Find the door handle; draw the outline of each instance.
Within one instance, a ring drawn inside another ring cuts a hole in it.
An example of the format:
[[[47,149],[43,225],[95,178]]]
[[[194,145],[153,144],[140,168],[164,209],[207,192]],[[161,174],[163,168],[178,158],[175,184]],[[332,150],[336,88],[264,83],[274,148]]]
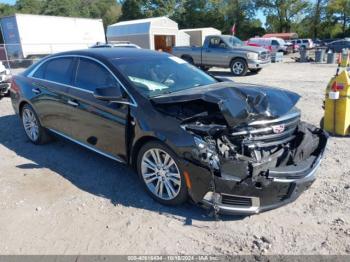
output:
[[[71,100],[68,100],[68,104],[72,106],[77,107],[79,106],[79,103],[75,101]]]
[[[32,92],[36,94],[40,94],[41,92],[42,91],[38,88],[34,88],[33,87]]]

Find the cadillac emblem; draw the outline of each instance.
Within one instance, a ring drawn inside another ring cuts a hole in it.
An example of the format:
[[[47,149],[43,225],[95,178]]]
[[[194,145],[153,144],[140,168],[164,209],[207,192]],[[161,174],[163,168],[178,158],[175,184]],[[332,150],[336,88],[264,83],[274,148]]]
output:
[[[273,133],[278,134],[280,134],[284,132],[285,130],[285,125],[283,124],[279,125],[272,126]]]

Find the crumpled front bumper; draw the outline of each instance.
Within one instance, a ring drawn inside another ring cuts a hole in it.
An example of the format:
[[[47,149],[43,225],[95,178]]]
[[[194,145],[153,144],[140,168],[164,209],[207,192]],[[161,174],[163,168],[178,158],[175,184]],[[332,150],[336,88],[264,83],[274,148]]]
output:
[[[296,179],[280,178],[275,178],[267,185],[259,187],[251,181],[242,183],[238,186],[236,183],[229,181],[217,177],[215,182],[217,186],[216,190],[217,194],[216,196],[211,191],[207,193],[202,201],[203,206],[210,208],[214,206],[213,201],[216,197],[216,205],[220,213],[225,214],[238,215],[251,215],[277,208],[292,202],[297,199],[300,195],[312,185],[316,178],[316,172],[322,160],[322,156],[321,154],[307,173],[306,173],[304,177]]]
[[[251,177],[247,178],[242,181],[238,181],[229,177],[214,176],[215,192],[212,187],[204,193],[200,202],[205,207],[210,208],[215,207],[221,214],[248,215],[255,214],[276,208],[287,204],[295,200],[306,190],[312,185],[316,178],[316,172],[321,163],[328,139],[328,134],[322,130],[316,128],[310,125],[307,125],[317,133],[318,141],[318,146],[316,151],[297,164],[275,168],[270,168],[268,176],[264,177],[259,176],[255,178]],[[239,170],[231,170],[232,176]]]

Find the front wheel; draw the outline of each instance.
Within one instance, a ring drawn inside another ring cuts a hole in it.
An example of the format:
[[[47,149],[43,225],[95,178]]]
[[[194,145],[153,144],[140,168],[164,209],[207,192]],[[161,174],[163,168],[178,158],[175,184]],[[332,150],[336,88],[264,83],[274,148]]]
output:
[[[233,60],[230,67],[231,71],[234,76],[245,76],[247,74],[248,68],[247,62],[243,59],[240,58]]]
[[[184,203],[188,198],[188,193],[182,169],[181,168],[179,158],[168,147],[158,142],[151,142],[144,145],[139,151],[137,161],[137,170],[140,178],[147,192],[157,201],[166,205],[178,205]]]

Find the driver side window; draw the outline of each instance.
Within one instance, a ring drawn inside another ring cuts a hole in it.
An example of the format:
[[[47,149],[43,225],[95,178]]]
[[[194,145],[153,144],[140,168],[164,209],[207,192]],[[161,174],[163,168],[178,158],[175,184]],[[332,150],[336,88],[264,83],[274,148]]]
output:
[[[226,44],[223,42],[221,38],[217,37],[213,37],[212,39],[211,37],[209,44],[209,48],[226,48]]]
[[[119,84],[110,72],[102,66],[94,61],[84,58],[80,58],[77,68],[77,72],[75,82],[75,86],[82,89],[93,92],[98,88],[102,88],[113,87],[119,88]]]

